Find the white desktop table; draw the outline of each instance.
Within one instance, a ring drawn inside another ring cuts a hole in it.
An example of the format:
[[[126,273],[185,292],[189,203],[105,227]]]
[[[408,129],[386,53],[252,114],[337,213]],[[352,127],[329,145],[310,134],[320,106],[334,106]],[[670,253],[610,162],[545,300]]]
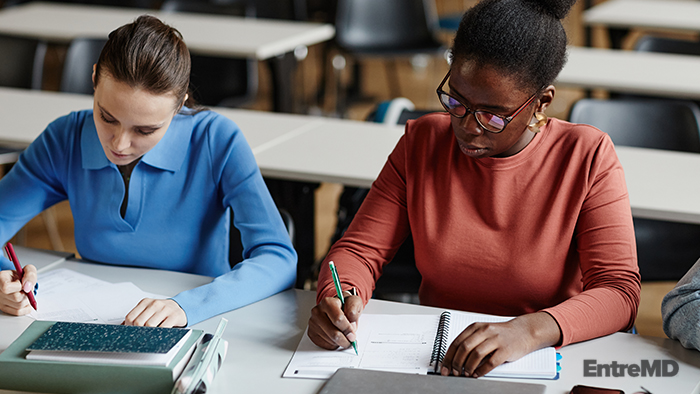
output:
[[[605,26],[610,30],[613,48],[620,48],[621,40],[630,28],[642,28],[651,30],[700,32],[700,5],[697,1],[667,0],[609,0],[588,9],[583,14],[584,23],[589,26]]]
[[[67,43],[78,37],[106,38],[110,32],[118,27],[131,22],[139,16],[146,13],[156,16],[179,30],[192,53],[228,57],[245,57],[271,61],[275,94],[275,109],[284,112],[291,112],[293,80],[293,52],[296,47],[314,45],[331,39],[335,33],[334,26],[327,24],[273,20],[187,13],[170,13],[141,9],[54,3],[32,2],[25,4],[0,9],[0,33],[42,39],[52,42]]]
[[[603,89],[621,93],[626,93],[696,100],[700,99],[700,57],[696,56],[643,52],[619,50],[615,49],[601,49],[569,46],[568,51],[568,60],[555,82],[556,86],[571,87],[590,89]]]
[[[224,337],[229,343],[228,355],[209,393],[274,393],[305,394],[317,393],[323,384],[322,380],[280,378],[305,331],[312,306],[315,305],[315,293],[301,290],[288,290],[264,300],[222,315],[230,321]],[[573,385],[580,384],[622,389],[631,394],[643,386],[653,393],[691,394],[700,380],[700,352],[684,349],[677,341],[621,333],[617,333],[606,337],[560,348],[562,370],[560,380],[519,380],[528,383],[539,383],[547,385],[547,394],[567,394]],[[131,281],[145,291],[171,296],[177,293],[209,282],[211,278],[195,275],[165,271],[111,266],[70,261],[52,264],[48,269],[67,268],[111,282]],[[595,359],[599,363],[640,363],[640,360],[672,359],[679,363],[679,373],[672,378],[652,377],[583,377],[583,361],[587,359]],[[441,309],[371,299],[364,313],[405,314],[438,314]],[[0,351],[4,350],[33,321],[28,317],[12,317],[0,313]],[[216,327],[219,317],[215,317],[194,326],[212,333]],[[34,263],[39,256],[31,256],[19,251],[23,264]]]

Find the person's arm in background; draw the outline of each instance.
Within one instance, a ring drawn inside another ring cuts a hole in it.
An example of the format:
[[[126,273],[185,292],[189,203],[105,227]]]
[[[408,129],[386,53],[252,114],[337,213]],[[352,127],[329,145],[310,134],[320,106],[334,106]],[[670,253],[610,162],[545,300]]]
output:
[[[223,206],[230,206],[234,213],[234,224],[241,232],[244,260],[233,267],[231,271],[217,277],[210,283],[178,294],[170,300],[148,300],[151,311],[146,311],[145,316],[137,317],[142,311],[126,317],[129,325],[136,319],[148,320],[150,312],[160,314],[156,319],[164,326],[175,326],[192,325],[216,315],[253,303],[292,287],[296,279],[297,256],[278,210],[263,180],[250,147],[239,130],[230,138],[231,133],[222,132],[237,125],[220,115],[209,127],[209,150],[211,154],[212,176],[219,186]],[[178,315],[175,319],[169,319],[169,315]]]
[[[44,132],[23,152],[11,171],[0,180],[0,233],[0,244],[4,244],[31,219],[45,209],[67,198],[63,187],[62,180],[66,167],[65,155],[71,154],[68,141],[64,138],[66,130],[73,130],[79,116],[75,113],[58,119],[50,124]],[[0,253],[0,310],[10,315],[25,315],[31,310],[27,297],[21,290],[33,290],[37,279],[36,269],[31,265],[24,266],[25,272],[21,282],[15,272],[13,264]]]
[[[692,348],[700,350],[700,260],[698,260],[688,272],[684,275],[673,289],[664,297],[661,308],[663,320],[663,327],[664,331],[669,338],[679,340],[684,347],[688,348]]]

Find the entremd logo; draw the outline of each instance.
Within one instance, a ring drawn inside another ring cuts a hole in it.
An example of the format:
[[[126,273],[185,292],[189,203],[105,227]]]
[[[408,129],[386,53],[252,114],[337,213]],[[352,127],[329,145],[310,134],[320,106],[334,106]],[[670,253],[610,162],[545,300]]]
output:
[[[583,376],[586,377],[622,377],[626,376],[635,377],[673,377],[679,372],[679,366],[677,362],[673,360],[654,360],[650,362],[649,360],[641,360],[640,364],[620,364],[614,361],[610,364],[598,364],[596,359],[587,359],[583,361]]]

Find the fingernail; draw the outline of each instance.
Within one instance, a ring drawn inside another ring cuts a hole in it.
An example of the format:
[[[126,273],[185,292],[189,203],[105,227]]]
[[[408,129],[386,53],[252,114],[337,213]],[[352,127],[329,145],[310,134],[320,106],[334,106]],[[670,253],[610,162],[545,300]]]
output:
[[[34,285],[30,282],[25,282],[24,286],[23,287],[23,291],[26,293],[28,293],[33,290]]]
[[[352,342],[356,340],[356,335],[353,333],[351,333],[346,336],[346,337],[348,340],[348,341]]]
[[[458,372],[455,368],[454,370],[453,368],[452,373],[454,376],[458,376],[460,375],[459,370]]]
[[[441,369],[441,375],[445,376],[449,375],[450,372],[448,368],[443,366]]]

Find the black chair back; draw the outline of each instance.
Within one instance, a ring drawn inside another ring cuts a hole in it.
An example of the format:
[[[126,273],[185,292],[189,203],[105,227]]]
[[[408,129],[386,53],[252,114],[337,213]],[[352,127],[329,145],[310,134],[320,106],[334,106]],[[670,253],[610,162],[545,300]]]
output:
[[[336,17],[336,42],[343,49],[352,52],[398,52],[404,50],[415,50],[419,48],[439,48],[441,45],[435,37],[435,33],[439,25],[432,0],[339,0]]]
[[[93,94],[93,84],[92,80],[93,66],[97,61],[107,39],[83,38],[76,38],[71,43],[67,51],[63,67],[61,82],[60,87],[60,91],[70,93],[89,94]]]
[[[698,123],[700,116],[700,110],[694,102],[659,99],[629,99],[607,100],[583,99],[575,103],[571,111],[570,120],[575,123],[584,123],[592,125],[609,134],[613,142],[617,145],[691,152],[700,152],[700,127]]]
[[[0,35],[0,53],[3,54],[0,64],[0,86],[31,89],[41,89],[43,72],[44,60],[47,47],[45,42],[35,39],[22,38],[6,35]]]
[[[192,67],[190,82],[190,88],[194,99],[202,105],[211,106],[238,107],[254,99],[257,93],[258,71],[256,59],[246,59],[200,55],[191,53]],[[230,2],[222,4],[208,3],[204,1],[190,0],[166,0],[162,6],[162,10],[174,12],[189,12],[211,14],[239,16],[249,16],[255,14],[255,9],[246,2]]]
[[[636,43],[634,48],[636,51],[649,52],[692,55],[700,56],[700,41],[694,41],[674,39],[646,35],[640,38]]]
[[[571,122],[590,124],[609,134],[613,142],[617,145],[700,153],[700,129],[698,125],[700,111],[695,103],[688,101],[680,101],[661,99],[648,100],[632,99],[602,100],[583,99],[574,104],[570,116]],[[634,218],[634,224],[640,272],[643,281],[678,281],[694,263],[700,255],[700,225],[639,218]]]

